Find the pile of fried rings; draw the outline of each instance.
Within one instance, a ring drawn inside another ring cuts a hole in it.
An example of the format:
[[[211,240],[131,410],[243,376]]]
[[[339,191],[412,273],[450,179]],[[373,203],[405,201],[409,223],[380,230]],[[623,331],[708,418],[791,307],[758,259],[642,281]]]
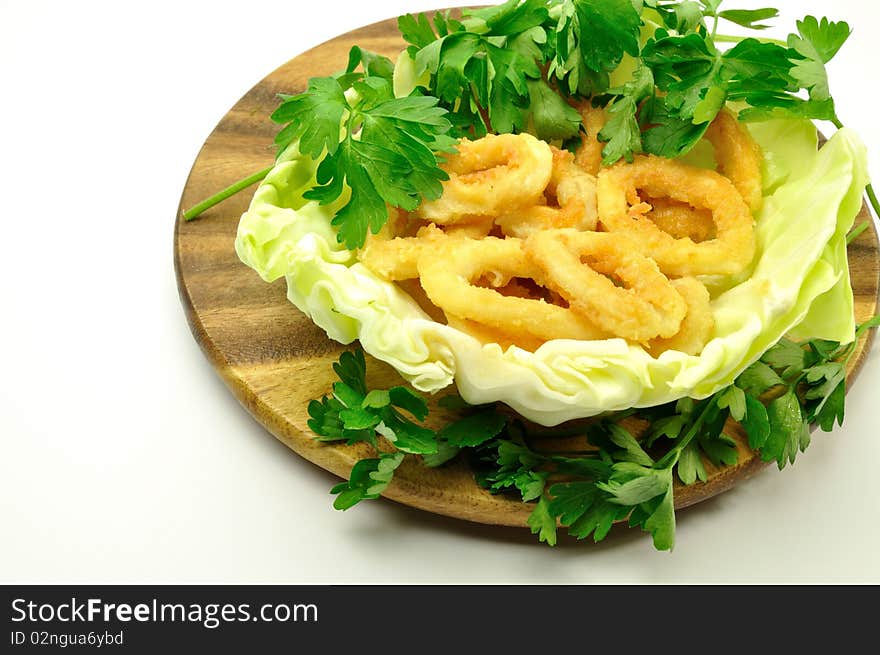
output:
[[[732,113],[723,109],[706,130],[705,138],[713,147],[717,171],[651,155],[639,155],[608,167],[601,166],[603,144],[596,136],[607,118],[604,111],[587,105],[581,108],[584,128],[581,145],[575,153],[557,148],[528,134],[489,135],[475,141],[464,140],[442,166],[449,176],[438,199],[422,204],[414,213],[393,212],[380,234],[370,236],[358,255],[361,262],[382,278],[398,283],[434,318],[486,342],[532,350],[551,339],[599,340],[618,337],[641,346],[654,357],[670,349],[697,356],[715,329],[708,290],[698,276],[736,275],[749,266],[755,254],[754,213],[761,204],[761,151]]]

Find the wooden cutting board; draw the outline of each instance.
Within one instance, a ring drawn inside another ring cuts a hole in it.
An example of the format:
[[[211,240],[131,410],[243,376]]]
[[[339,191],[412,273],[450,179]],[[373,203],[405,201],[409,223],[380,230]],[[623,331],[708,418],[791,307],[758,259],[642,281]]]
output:
[[[307,402],[326,394],[335,378],[331,366],[345,348],[329,338],[287,300],[284,280],[268,285],[236,258],[233,245],[238,221],[249,202],[253,189],[242,192],[188,223],[179,218],[182,211],[230,184],[272,164],[274,157],[273,139],[278,127],[268,118],[278,103],[278,93],[296,94],[304,90],[309,77],[329,75],[345,67],[351,44],[394,58],[404,46],[393,18],[349,32],[302,54],[268,75],[231,108],[207,139],[192,168],[181,199],[174,235],[174,258],[180,296],[194,337],[235,396],[266,429],[299,455],[345,478],[356,460],[370,455],[369,447],[323,444],[314,440],[307,426]],[[385,496],[396,501],[431,512],[488,524],[524,526],[531,507],[502,496],[494,496],[477,486],[464,463],[455,462],[437,469],[426,468],[408,458],[398,471]],[[877,312],[879,264],[877,231],[865,206],[856,222],[867,220],[872,226],[850,245],[849,254],[857,322],[865,321]],[[723,492],[764,466],[745,444],[738,425],[731,423],[727,432],[739,440],[739,465],[717,469],[708,464],[709,481],[675,488],[676,508],[682,508]],[[401,383],[400,377],[386,365],[368,357],[368,376],[374,389]],[[848,382],[853,382],[873,338],[873,330],[857,344],[857,354],[851,360]]]

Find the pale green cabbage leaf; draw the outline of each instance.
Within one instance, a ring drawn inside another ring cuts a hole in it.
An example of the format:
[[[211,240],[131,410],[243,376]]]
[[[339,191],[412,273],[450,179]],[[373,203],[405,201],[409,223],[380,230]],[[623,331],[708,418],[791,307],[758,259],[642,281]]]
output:
[[[850,342],[854,333],[853,300],[848,273],[845,237],[860,207],[867,178],[866,150],[852,130],[841,129],[818,151],[816,131],[810,121],[786,120],[754,124],[749,127],[764,151],[764,204],[757,216],[758,255],[748,277],[728,282],[713,280],[714,335],[698,357],[670,350],[654,359],[640,347],[619,339],[596,341],[553,340],[533,352],[484,343],[432,319],[399,287],[376,276],[338,242],[330,221],[347,196],[326,207],[301,197],[314,182],[317,163],[290,146],[256,191],[248,210],[241,217],[235,245],[239,258],[269,282],[285,277],[289,300],[326,331],[330,338],[346,344],[358,339],[367,353],[390,364],[419,391],[435,392],[455,383],[461,396],[471,404],[502,401],[528,419],[546,425],[627,408],[656,405],[685,396],[704,397],[731,383],[737,375],[785,334]]]

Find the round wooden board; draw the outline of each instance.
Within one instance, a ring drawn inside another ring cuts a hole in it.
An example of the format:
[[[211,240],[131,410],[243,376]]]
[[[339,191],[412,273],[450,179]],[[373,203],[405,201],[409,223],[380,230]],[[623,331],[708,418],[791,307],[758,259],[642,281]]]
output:
[[[339,476],[347,476],[354,462],[370,453],[369,447],[322,444],[313,439],[307,424],[307,402],[326,394],[335,378],[331,366],[345,347],[331,340],[287,300],[284,280],[268,285],[237,259],[233,245],[239,218],[248,205],[252,189],[236,195],[190,223],[179,218],[181,211],[244,177],[273,163],[273,139],[278,127],[269,120],[279,93],[295,94],[304,90],[310,77],[329,75],[345,67],[351,44],[394,58],[404,46],[393,18],[339,36],[291,60],[260,81],[226,114],[206,141],[193,166],[182,195],[174,237],[174,258],[180,296],[193,334],[207,356],[237,398],[264,427],[298,454]],[[532,508],[515,500],[492,495],[478,487],[465,463],[457,462],[432,470],[407,457],[384,496],[399,502],[434,513],[495,525],[524,526]],[[856,222],[867,220],[871,226],[850,245],[849,255],[857,321],[863,321],[876,314],[880,268],[877,231],[865,206]],[[716,469],[708,465],[709,481],[675,488],[676,508],[682,508],[714,496],[750,476],[764,465],[744,443],[735,423],[727,431],[737,438],[740,458],[736,466]],[[375,389],[401,383],[398,375],[387,366],[368,357],[368,378]],[[862,339],[851,362],[848,381],[853,382],[873,338],[873,329]]]

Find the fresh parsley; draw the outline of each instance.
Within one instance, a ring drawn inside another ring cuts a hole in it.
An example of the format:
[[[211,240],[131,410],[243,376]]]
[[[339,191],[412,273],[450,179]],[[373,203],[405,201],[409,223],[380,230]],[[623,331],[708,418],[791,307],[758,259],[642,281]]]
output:
[[[544,0],[510,0],[501,5],[477,10],[465,10],[463,20],[452,19],[449,12],[435,14],[432,25],[424,14],[401,16],[398,23],[401,34],[409,45],[407,52],[415,62],[417,77],[429,76],[422,90],[438,97],[442,106],[448,109],[459,135],[482,136],[489,132],[499,133],[533,131],[540,138],[548,140],[569,138],[578,135],[580,116],[541,74],[550,50],[548,29],[549,11]]]
[[[352,50],[348,70],[343,75],[310,79],[306,93],[286,97],[272,115],[272,120],[286,125],[275,138],[280,151],[297,141],[302,153],[321,161],[317,171],[317,185],[303,196],[328,205],[347,192],[349,198],[336,213],[332,222],[338,229],[338,239],[350,249],[362,247],[368,231],[377,232],[388,218],[388,206],[413,211],[423,198],[434,199],[442,192],[441,181],[448,177],[440,167],[440,153],[452,151],[455,143],[447,134],[451,127],[444,109],[437,106],[437,99],[429,96],[394,97],[390,61],[359,49]],[[350,69],[362,62],[366,71],[359,73]]]
[[[783,338],[737,377],[734,383],[703,399],[683,398],[675,402],[551,428],[538,428],[498,405],[470,406],[455,394],[441,399],[439,405],[454,417],[438,429],[427,428],[428,403],[405,385],[383,390],[368,390],[366,382],[366,361],[362,351],[345,351],[334,366],[338,379],[330,394],[309,404],[309,426],[320,441],[367,442],[377,453],[356,463],[348,480],[333,487],[334,507],[344,509],[383,494],[406,455],[417,456],[425,466],[441,466],[455,457],[468,457],[477,483],[492,493],[511,494],[534,507],[526,523],[542,542],[555,546],[560,527],[576,539],[604,540],[614,524],[625,523],[649,533],[657,550],[672,550],[675,539],[675,481],[685,485],[708,480],[707,463],[720,468],[738,463],[737,442],[724,431],[739,423],[749,443],[765,463],[775,461],[781,470],[809,446],[812,427],[828,432],[843,422],[847,364],[863,332],[880,324],[880,315],[858,327],[854,341],[846,344],[817,339],[799,343]],[[544,445],[554,438],[578,437],[584,449],[568,452]],[[640,426],[636,437],[629,425]]]
[[[454,148],[455,138],[524,131],[564,145],[575,142],[582,128],[577,104],[588,100],[607,109],[610,118],[600,133],[605,166],[642,152],[675,158],[690,152],[725,103],[736,103],[740,120],[757,121],[783,117],[821,119],[844,126],[836,112],[825,66],[845,43],[851,31],[846,22],[806,16],[784,42],[761,36],[779,12],[776,8],[722,9],[720,0],[508,0],[500,5],[462,11],[457,18],[450,11],[400,16],[397,24],[415,68],[416,86],[408,98],[393,97],[393,62],[356,46],[350,51],[347,69],[338,75],[310,80],[304,93],[283,98],[272,119],[284,124],[276,140],[280,150],[297,141],[302,152],[321,161],[315,186],[305,196],[325,204],[337,202],[334,221],[340,241],[350,248],[361,247],[369,231],[377,232],[387,219],[389,206],[410,210],[439,195],[445,174],[440,166],[444,154]],[[265,176],[267,168],[183,213],[187,220]],[[718,33],[725,22],[756,32],[754,37],[734,37]],[[632,70],[629,80],[610,85],[611,73]],[[873,208],[880,213],[880,204],[869,184],[866,191]]]

